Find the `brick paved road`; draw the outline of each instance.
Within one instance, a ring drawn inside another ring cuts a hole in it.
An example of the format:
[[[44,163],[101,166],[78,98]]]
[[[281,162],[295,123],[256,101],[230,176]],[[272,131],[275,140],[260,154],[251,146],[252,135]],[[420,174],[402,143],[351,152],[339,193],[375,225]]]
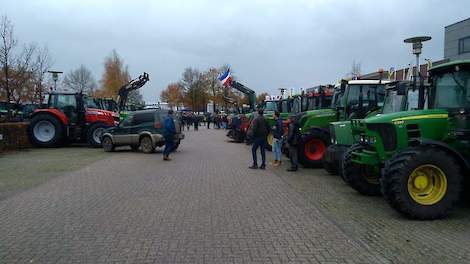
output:
[[[227,143],[223,131],[204,130],[189,132],[173,162],[163,163],[159,154],[149,155],[127,151],[115,153],[82,169],[54,179],[45,184],[0,201],[0,263],[285,263],[344,263],[431,262],[441,260],[452,262],[470,260],[465,246],[468,242],[469,213],[464,209],[455,219],[418,224],[398,218],[381,200],[361,197],[354,194],[335,177],[327,176],[320,170],[305,170],[295,174],[288,174],[278,168],[264,171],[253,171],[246,169],[249,164],[248,148],[241,144]],[[406,233],[421,235],[406,245]],[[388,233],[378,238],[381,230]],[[402,227],[404,223],[410,224],[411,228]],[[427,247],[419,247],[429,241]]]

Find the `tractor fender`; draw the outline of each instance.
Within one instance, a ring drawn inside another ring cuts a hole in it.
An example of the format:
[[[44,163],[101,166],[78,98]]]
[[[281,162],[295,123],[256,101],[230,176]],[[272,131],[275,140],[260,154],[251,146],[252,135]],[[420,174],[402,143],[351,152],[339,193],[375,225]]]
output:
[[[35,116],[39,114],[46,114],[54,116],[56,118],[65,126],[69,124],[69,122],[68,118],[64,113],[57,109],[53,108],[49,108],[45,109],[38,109],[31,115],[31,119]]]
[[[328,134],[328,136],[330,136],[330,132],[328,128],[316,127],[312,127],[314,128],[310,128],[307,133],[303,134],[306,135],[311,134],[315,132],[319,132]]]
[[[430,146],[438,148],[452,155],[466,171],[470,171],[470,165],[468,161],[457,151],[453,148],[447,144],[443,142],[429,139],[421,139],[423,140],[419,140],[419,145]]]

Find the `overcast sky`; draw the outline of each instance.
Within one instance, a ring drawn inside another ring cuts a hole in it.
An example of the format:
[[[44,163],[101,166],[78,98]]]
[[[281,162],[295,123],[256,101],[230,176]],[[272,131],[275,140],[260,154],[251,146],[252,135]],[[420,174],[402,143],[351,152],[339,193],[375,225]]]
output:
[[[190,66],[203,70],[212,66],[231,65],[240,82],[260,93],[265,92],[276,94],[279,87],[297,88],[336,82],[350,71],[353,59],[361,63],[363,73],[374,71],[379,68],[402,67],[413,61],[410,47],[402,42],[404,38],[417,35],[430,35],[433,39],[424,45],[423,58],[438,60],[443,57],[444,26],[470,17],[470,0],[443,1],[429,0],[382,1],[272,0],[197,0],[187,1],[167,0],[140,1],[82,0],[71,1],[63,0],[0,0],[0,13],[8,16],[15,26],[16,35],[21,43],[35,42],[47,45],[55,61],[53,68],[67,72],[83,64],[91,70],[98,81],[101,77],[104,59],[114,48],[122,56],[134,77],[145,71],[150,74],[151,81],[141,90],[147,102],[155,102],[168,83],[179,80],[184,69]]]

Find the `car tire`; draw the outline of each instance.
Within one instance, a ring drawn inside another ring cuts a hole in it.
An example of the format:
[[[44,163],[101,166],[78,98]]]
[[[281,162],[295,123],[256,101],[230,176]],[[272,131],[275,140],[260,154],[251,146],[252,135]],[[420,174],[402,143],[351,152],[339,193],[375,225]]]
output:
[[[148,154],[153,153],[155,149],[151,138],[149,136],[145,136],[140,139],[140,146],[142,150],[142,152]]]
[[[102,142],[102,146],[105,152],[110,152],[114,151],[115,147],[113,143],[111,138],[109,136],[105,136],[104,138],[103,136]]]

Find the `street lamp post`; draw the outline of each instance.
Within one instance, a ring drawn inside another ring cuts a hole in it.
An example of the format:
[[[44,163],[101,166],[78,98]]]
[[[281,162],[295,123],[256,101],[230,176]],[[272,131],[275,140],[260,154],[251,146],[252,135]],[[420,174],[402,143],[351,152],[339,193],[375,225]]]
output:
[[[417,37],[413,37],[405,39],[404,42],[412,44],[412,51],[416,56],[416,67],[414,79],[414,86],[417,87],[417,82],[420,75],[420,66],[419,55],[421,54],[422,50],[422,42],[428,41],[431,40],[431,36],[419,36]],[[419,97],[419,109],[423,108],[424,104],[424,87],[420,86]]]
[[[55,71],[49,70],[51,71],[47,71],[52,74],[52,76],[54,83],[54,91],[58,90],[57,89],[57,83],[59,74],[61,74],[64,72],[60,71]]]

